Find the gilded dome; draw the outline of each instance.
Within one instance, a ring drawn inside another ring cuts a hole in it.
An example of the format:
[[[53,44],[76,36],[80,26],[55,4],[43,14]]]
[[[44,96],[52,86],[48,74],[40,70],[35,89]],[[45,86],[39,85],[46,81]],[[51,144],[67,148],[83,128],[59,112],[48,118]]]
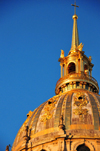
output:
[[[66,134],[66,136],[73,135],[73,137],[79,137],[83,138],[84,136],[87,137],[95,138],[100,137],[100,131],[99,133],[100,123],[99,115],[100,113],[100,103],[99,105],[100,99],[100,95],[97,94],[86,90],[78,89],[79,90],[75,89],[74,90],[63,93],[59,95],[57,95],[51,98],[42,104],[32,112],[31,110],[27,115],[27,119],[26,120],[21,127],[17,135],[13,144],[12,151],[14,151],[23,146],[25,133],[25,128],[27,125],[28,129],[28,133],[30,144],[31,142],[35,145],[32,146],[36,146],[41,144],[44,143],[55,140],[59,135],[60,137],[60,131],[61,129],[61,134]]]
[[[91,57],[87,57],[82,50],[83,48],[83,44],[79,42],[78,30],[77,25],[77,18],[78,18],[76,14],[74,14],[73,19],[73,24],[72,43],[71,48],[68,54],[68,56],[64,56],[64,52],[65,51],[61,50],[61,54],[59,60],[61,68],[61,76],[56,85],[55,91],[56,95],[48,100],[42,104],[32,112],[31,110],[27,115],[27,118],[19,130],[15,139],[12,147],[12,151],[70,151],[80,151],[84,150],[89,151],[98,151],[100,148],[100,109],[100,102],[99,87],[97,82],[92,76],[92,71],[93,65],[91,62]],[[73,6],[77,7],[75,2]]]

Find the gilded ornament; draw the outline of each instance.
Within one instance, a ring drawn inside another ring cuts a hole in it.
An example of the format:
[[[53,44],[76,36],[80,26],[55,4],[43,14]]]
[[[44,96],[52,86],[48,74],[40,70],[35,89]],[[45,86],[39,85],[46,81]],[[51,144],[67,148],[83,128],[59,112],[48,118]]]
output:
[[[64,50],[61,50],[61,53],[60,58],[64,58]]]
[[[88,111],[89,110],[85,109],[79,108],[81,109],[77,108],[77,110],[76,108],[74,114],[77,115],[87,115]]]
[[[41,115],[42,113],[41,119],[40,119],[42,123],[43,121],[45,125],[47,123],[45,122],[53,117],[53,115],[54,111],[56,102],[58,101],[54,100],[54,98],[50,98],[52,99],[49,99],[47,103],[44,107],[44,110],[43,108]]]
[[[73,110],[75,111],[73,113],[76,115],[87,115],[88,114],[88,110],[85,108],[82,107],[86,107],[88,103],[87,97],[83,92],[79,92],[75,94],[74,101],[74,106],[77,106],[77,108]]]
[[[83,92],[80,92],[76,93],[76,94],[74,98],[74,106],[82,106],[82,107],[87,105],[88,103],[87,97]]]
[[[84,44],[80,43],[77,48],[78,50],[82,51],[83,47],[83,45]]]

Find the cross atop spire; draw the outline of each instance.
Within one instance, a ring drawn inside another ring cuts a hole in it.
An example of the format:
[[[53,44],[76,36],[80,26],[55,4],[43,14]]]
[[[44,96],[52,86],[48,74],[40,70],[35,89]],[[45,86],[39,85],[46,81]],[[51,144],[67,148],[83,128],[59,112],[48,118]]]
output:
[[[74,6],[74,14],[72,18],[73,18],[73,26],[72,39],[71,51],[73,51],[74,53],[75,49],[79,46],[79,38],[78,33],[77,22],[78,16],[76,14],[76,7],[80,7],[76,5],[76,0],[75,3],[70,5]]]
[[[76,5],[76,0],[75,3],[70,5],[74,6],[74,14],[76,14],[76,7],[80,7]]]

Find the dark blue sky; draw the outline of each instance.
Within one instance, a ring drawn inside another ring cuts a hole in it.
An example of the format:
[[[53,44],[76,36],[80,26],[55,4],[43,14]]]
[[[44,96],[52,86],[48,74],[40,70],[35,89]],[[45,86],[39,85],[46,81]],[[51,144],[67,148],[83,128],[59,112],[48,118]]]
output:
[[[4,151],[7,145],[12,144],[17,133],[26,118],[26,115],[31,109],[32,111],[36,108],[42,103],[55,95],[55,86],[57,81],[60,77],[60,68],[58,60],[60,56],[61,49],[65,50],[65,55],[67,55],[71,47],[72,29],[73,22],[72,17],[74,9],[71,5],[75,0],[8,0],[0,0],[0,122],[0,151]],[[97,80],[100,86],[100,69],[99,65],[100,55],[100,47],[99,49],[100,41],[100,0],[82,0],[77,0],[77,5],[79,5],[79,8],[77,8],[78,22],[79,39],[84,45],[83,49],[88,57],[91,55],[92,57],[92,63],[94,64],[92,76]]]

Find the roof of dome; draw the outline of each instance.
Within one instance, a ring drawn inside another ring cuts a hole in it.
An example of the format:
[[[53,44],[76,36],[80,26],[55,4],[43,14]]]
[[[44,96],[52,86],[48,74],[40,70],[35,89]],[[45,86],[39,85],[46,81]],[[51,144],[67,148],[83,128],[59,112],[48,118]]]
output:
[[[75,90],[68,91],[59,95],[57,95],[51,98],[42,104],[32,112],[31,110],[27,115],[27,119],[26,120],[21,127],[17,135],[13,144],[12,151],[16,149],[20,146],[20,142],[23,146],[23,141],[25,133],[25,126],[28,126],[29,129],[28,134],[29,132],[30,142],[34,142],[34,146],[35,145],[55,139],[59,134],[59,129],[63,129],[64,133],[62,134],[66,134],[73,133],[75,138],[79,134],[81,138],[85,135],[89,135],[87,136],[91,137],[100,137],[100,133],[96,133],[98,129],[99,131],[100,125],[99,115],[100,113],[100,103],[99,105],[100,99],[100,95],[97,94],[86,90],[80,89],[73,89]],[[79,132],[77,135],[77,131],[79,131]],[[85,133],[86,131],[89,133]],[[95,136],[94,136],[94,132],[95,132]],[[84,130],[84,134],[83,133]]]
[[[78,32],[77,25],[77,18],[76,14],[74,14],[73,19],[73,25],[72,44],[71,49],[67,57],[64,56],[64,52],[65,51],[61,50],[61,54],[59,60],[61,68],[61,77],[58,81],[56,85],[56,90],[55,88],[56,95],[48,100],[42,104],[32,112],[31,110],[27,115],[27,119],[26,120],[21,127],[17,135],[13,144],[12,151],[17,151],[25,149],[25,151],[27,150],[27,143],[28,145],[28,149],[33,148],[44,143],[47,143],[57,139],[57,138],[64,137],[65,139],[70,138],[93,138],[95,139],[100,138],[100,117],[99,119],[100,113],[100,95],[96,94],[99,93],[99,89],[97,81],[92,77],[92,71],[93,65],[91,62],[91,57],[89,57],[89,58],[85,56],[83,50],[82,52],[83,46],[82,42],[79,44]],[[73,6],[77,7],[75,2]]]

